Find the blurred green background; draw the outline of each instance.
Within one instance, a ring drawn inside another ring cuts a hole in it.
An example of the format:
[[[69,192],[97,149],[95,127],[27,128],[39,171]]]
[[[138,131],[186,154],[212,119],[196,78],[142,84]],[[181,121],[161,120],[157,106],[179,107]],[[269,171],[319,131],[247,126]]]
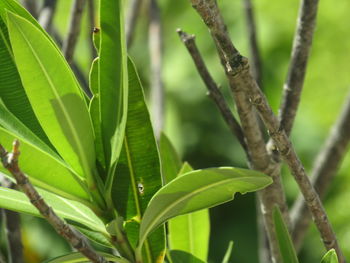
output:
[[[205,88],[197,73],[189,55],[175,32],[176,28],[181,28],[188,33],[195,34],[198,45],[212,74],[232,106],[225,77],[208,31],[192,8],[188,0],[160,0],[164,43],[163,77],[166,94],[165,117],[165,131],[183,158],[195,168],[218,166],[234,166],[245,167],[245,156],[237,141],[226,126],[215,106],[206,94]],[[292,140],[299,155],[309,172],[312,164],[340,110],[345,98],[350,90],[350,28],[347,22],[349,18],[350,2],[346,0],[338,0],[336,4],[332,1],[320,1],[317,26],[300,106],[292,134]],[[278,1],[254,0],[259,45],[262,57],[264,90],[275,112],[278,110],[283,83],[287,72],[299,4],[299,1],[291,0]],[[236,196],[235,201],[210,209],[212,223],[209,262],[220,262],[230,240],[234,240],[234,248],[231,262],[258,262],[255,197],[252,193],[242,196]],[[350,156],[348,153],[324,202],[346,257],[350,259],[350,190]],[[23,215],[23,230],[28,262],[37,262],[60,254],[70,248],[41,220]],[[148,11],[146,3],[140,13],[133,44],[129,51],[137,66],[147,95],[149,90],[150,65],[148,47]],[[243,0],[218,0],[234,43],[241,53],[249,58],[248,37],[243,9]],[[301,253],[300,262],[319,262],[324,249],[316,230],[313,226],[309,232]],[[91,59],[88,42],[91,30],[85,16],[78,46],[74,57],[86,75],[89,70]],[[72,0],[58,0],[57,12],[53,23],[61,35],[65,36],[68,26],[69,11],[72,4]],[[291,204],[299,191],[288,170],[283,168],[283,178],[289,203]]]

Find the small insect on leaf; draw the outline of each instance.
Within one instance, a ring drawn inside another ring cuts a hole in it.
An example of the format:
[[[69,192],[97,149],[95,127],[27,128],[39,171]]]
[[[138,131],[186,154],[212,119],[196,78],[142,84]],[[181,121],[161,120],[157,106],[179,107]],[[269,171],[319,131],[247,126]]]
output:
[[[142,183],[138,183],[137,187],[138,187],[139,194],[142,195],[144,194],[144,187]]]

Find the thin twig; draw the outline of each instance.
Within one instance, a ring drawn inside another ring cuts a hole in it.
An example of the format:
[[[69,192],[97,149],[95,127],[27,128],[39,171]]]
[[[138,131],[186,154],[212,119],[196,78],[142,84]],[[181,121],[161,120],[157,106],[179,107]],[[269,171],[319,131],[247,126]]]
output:
[[[249,36],[249,46],[251,58],[251,63],[252,73],[258,84],[261,89],[262,87],[262,65],[259,47],[258,46],[257,37],[257,33],[255,20],[253,7],[252,0],[243,0],[244,4],[244,8],[246,20],[247,28]]]
[[[302,2],[299,11],[297,27],[294,39],[290,64],[286,81],[284,85],[284,89],[280,111],[280,117],[281,126],[289,137],[293,125],[300,99],[300,97],[304,82],[309,54],[312,44],[317,15],[318,4],[319,0],[302,0]]]
[[[45,0],[43,7],[40,12],[38,20],[40,25],[49,33],[51,33],[51,28],[55,12],[56,8],[57,0]]]
[[[126,20],[126,35],[127,45],[129,48],[132,44],[134,33],[136,27],[136,23],[139,15],[142,4],[142,0],[131,0],[128,8],[128,12]]]
[[[90,35],[88,36],[91,54],[91,61],[93,61],[97,56],[97,52],[95,47],[93,41],[92,37],[94,28],[96,27],[96,23],[95,18],[96,20],[95,11],[95,7],[94,0],[88,0],[87,5],[88,3],[88,21],[90,29],[88,33]]]
[[[7,152],[0,144],[0,152],[1,160],[3,165],[12,175],[16,180],[17,184],[21,189],[27,196],[31,202],[38,210],[43,217],[54,227],[58,234],[65,238],[71,245],[90,260],[95,263],[107,263],[107,260],[103,257],[97,254],[90,246],[83,236],[77,231],[56,215],[56,214],[53,210],[40,195],[33,186],[30,182],[28,178],[20,169],[18,165],[19,149],[19,141],[15,140],[13,144],[13,148],[11,153]]]
[[[38,1],[36,0],[24,0],[22,1],[24,6],[31,14],[34,18],[38,18]]]
[[[322,149],[319,153],[315,161],[311,174],[311,179],[317,192],[322,199],[324,197],[329,187],[332,180],[336,174],[341,162],[347,151],[350,139],[350,95],[349,95],[343,107],[342,113],[333,127]],[[292,235],[295,246],[298,250],[301,247],[303,240],[311,220],[310,214],[301,195],[299,196],[295,202],[291,211],[292,222],[293,230]]]
[[[159,138],[164,122],[164,93],[162,77],[162,33],[160,17],[160,11],[158,5],[157,0],[150,0],[149,13],[150,18],[149,29],[149,44],[151,67],[151,93],[150,95],[151,99],[152,113],[155,136]]]
[[[209,97],[214,101],[222,116],[233,134],[238,140],[245,152],[248,153],[248,151],[243,132],[240,125],[232,113],[223,95],[210,74],[196,45],[194,35],[190,35],[178,28],[177,33],[179,34],[180,38],[185,45],[195,64],[198,72],[207,88]]]
[[[67,37],[63,44],[62,49],[64,55],[69,64],[73,63],[72,62],[75,49],[81,28],[81,24],[84,6],[86,2],[86,0],[74,0],[74,2],[71,11],[71,15],[68,33]]]
[[[323,206],[305,171],[305,170],[284,130],[280,129],[279,120],[274,114],[268,103],[266,98],[259,88],[256,82],[250,72],[249,67],[248,60],[242,56],[232,43],[227,33],[226,27],[221,16],[220,12],[215,0],[192,0],[192,4],[198,12],[210,30],[217,46],[220,48],[226,62],[226,71],[233,88],[238,92],[244,93],[248,95],[250,101],[258,111],[269,133],[283,158],[289,167],[300,189],[313,216],[316,225],[321,235],[322,241],[327,249],[335,248],[340,262],[345,262],[344,257],[341,251],[334,233]]]
[[[220,58],[225,70],[236,104],[237,110],[241,120],[242,129],[245,136],[252,163],[252,168],[263,172],[272,177],[273,182],[270,186],[259,192],[258,196],[260,200],[262,214],[264,218],[264,222],[269,241],[272,260],[274,262],[281,262],[280,255],[272,217],[273,206],[277,204],[283,212],[284,217],[287,223],[289,223],[288,208],[285,201],[285,197],[279,174],[279,170],[269,156],[267,152],[256,114],[252,106],[246,93],[243,89],[238,88],[235,82],[226,66],[228,54],[233,55],[239,53],[234,47],[227,33],[227,30],[214,0],[209,2],[211,3],[207,5],[206,1],[198,0],[191,0],[192,4],[208,26],[216,45]],[[210,13],[215,12],[215,17]],[[239,63],[240,58],[235,62]],[[217,23],[219,19],[221,23]]]

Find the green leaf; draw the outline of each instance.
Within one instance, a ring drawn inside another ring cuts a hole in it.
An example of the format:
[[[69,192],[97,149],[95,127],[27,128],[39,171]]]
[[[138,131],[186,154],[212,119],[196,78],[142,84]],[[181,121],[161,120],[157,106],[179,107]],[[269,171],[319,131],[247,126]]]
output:
[[[287,228],[283,220],[283,218],[279,209],[276,205],[273,212],[274,223],[280,251],[283,262],[284,263],[298,263],[298,259],[290,236]]]
[[[169,220],[168,225],[169,234],[168,235],[169,245],[172,250],[180,250],[185,251],[195,256],[204,261],[207,260],[209,244],[210,228],[210,222],[209,213],[208,209],[198,211],[179,216]],[[180,176],[193,170],[189,164],[185,163],[179,174]]]
[[[198,170],[190,172],[178,177],[163,187],[154,195],[149,204],[141,222],[139,247],[141,246],[148,235],[150,233],[160,225],[169,219],[176,216],[215,206],[228,201],[232,200],[236,192],[244,193],[259,190],[272,183],[271,178],[257,171],[235,168],[225,167],[220,168],[211,168],[202,170]]]
[[[93,231],[88,229],[84,227],[81,227],[75,226],[78,230],[92,241],[95,242],[100,245],[104,246],[108,248],[114,248],[114,247],[104,235],[99,232]]]
[[[115,168],[123,143],[127,115],[128,93],[127,53],[124,33],[124,29],[122,1],[100,1],[100,26],[101,24],[100,39],[99,66],[100,70],[99,77],[101,126],[106,162],[110,169],[105,184],[107,200],[109,199],[112,186]]]
[[[177,250],[171,250],[170,252],[171,262],[176,263],[203,263],[207,261],[203,261],[191,254],[185,251]]]
[[[89,76],[89,85],[91,90],[93,94],[93,98],[91,99],[89,107],[89,111],[93,126],[95,138],[95,146],[96,156],[99,163],[103,170],[100,174],[105,174],[106,167],[106,163],[104,153],[101,129],[100,103],[99,86],[99,80],[98,82],[99,74],[99,58],[96,58],[93,62],[91,68]]]
[[[10,42],[9,43],[7,28],[0,16],[0,84],[0,99],[13,114],[33,132],[47,144],[53,147],[42,129],[35,115],[23,88],[21,80],[18,72],[15,63]],[[4,5],[1,2],[0,5]]]
[[[222,261],[222,263],[229,263],[229,262],[232,252],[234,242],[232,241],[230,241],[227,249],[225,253],[224,257]]]
[[[334,249],[330,249],[323,257],[321,261],[321,263],[338,263],[338,258],[335,250]]]
[[[79,202],[74,201],[63,198],[51,193],[38,189],[40,194],[49,205],[53,208],[57,215],[67,220],[71,223],[75,223],[83,225],[94,231],[100,232],[105,235],[109,235],[108,234],[102,221],[87,207]],[[38,210],[34,207],[25,195],[21,192],[14,190],[2,187],[0,187],[0,207],[18,212],[32,215],[41,217]]]
[[[160,137],[159,146],[160,154],[162,162],[162,175],[164,183],[165,184],[166,184],[175,178],[178,174],[181,168],[181,161],[175,149],[171,143],[168,137],[163,133],[161,133]]]
[[[128,114],[123,148],[117,165],[113,187],[113,202],[120,216],[128,222],[126,227],[129,240],[135,244],[138,238],[139,223],[147,207],[148,203],[157,190],[161,187],[161,177],[159,156],[155,139],[141,84],[135,68],[130,59],[128,64],[129,80],[129,87],[131,96],[129,97]],[[164,230],[162,229],[150,236],[149,240],[145,246],[147,262],[158,262],[159,256],[163,256],[165,243]]]
[[[73,252],[66,255],[57,257],[56,258],[45,261],[44,263],[84,263],[89,262],[86,257],[85,257],[81,254],[78,252]],[[117,263],[130,263],[128,260],[109,254],[101,252],[99,252],[97,253],[103,256],[108,260]]]
[[[22,81],[30,102],[38,119],[51,142],[66,162],[70,164],[79,175],[87,177],[89,185],[92,187],[93,175],[95,172],[95,157],[93,132],[91,122],[83,96],[75,78],[67,63],[57,49],[46,36],[43,32],[26,20],[10,12],[8,14],[8,25],[11,42],[15,59]]]
[[[19,139],[21,144],[21,154],[19,162],[20,162],[21,170],[28,175],[33,184],[49,191],[70,199],[80,200],[82,202],[89,202],[90,197],[83,185],[83,181],[59,158],[44,150],[46,149],[38,142],[26,135],[25,137],[20,137],[24,134],[18,133],[13,133],[0,127],[0,143],[7,149],[11,149],[14,139]],[[10,173],[0,165],[0,170],[4,173],[8,174]],[[20,130],[20,125],[16,127]]]

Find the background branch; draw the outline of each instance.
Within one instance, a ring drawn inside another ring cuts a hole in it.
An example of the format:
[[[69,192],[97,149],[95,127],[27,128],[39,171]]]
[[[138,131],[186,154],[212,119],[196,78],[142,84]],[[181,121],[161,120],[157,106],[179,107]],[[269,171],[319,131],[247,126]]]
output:
[[[281,126],[289,137],[293,124],[297,111],[304,82],[309,54],[310,54],[316,21],[317,16],[318,0],[302,0],[299,11],[297,27],[294,39],[290,64],[284,88],[280,110],[280,117]]]
[[[57,1],[58,0],[45,0],[44,4],[40,12],[38,19],[39,24],[44,28],[46,32],[51,33],[51,28],[55,12]]]
[[[251,58],[251,65],[252,73],[258,84],[261,89],[262,87],[262,65],[260,53],[257,40],[257,33],[255,20],[253,7],[252,0],[243,0],[244,5],[244,9],[246,20],[247,29],[249,37],[249,46]]]
[[[38,13],[38,1],[36,0],[22,0],[23,6],[30,12],[33,17],[37,19],[39,14]]]
[[[220,112],[226,123],[230,129],[232,133],[238,140],[242,147],[246,151],[248,160],[250,159],[248,151],[243,132],[238,122],[235,118],[230,109],[223,95],[210,74],[196,45],[194,35],[190,35],[178,28],[177,33],[179,34],[180,38],[186,47],[194,62],[198,72],[207,88],[209,97],[213,100]]]
[[[62,49],[64,55],[69,64],[71,64],[73,59],[74,51],[76,46],[80,31],[81,27],[81,23],[83,11],[84,6],[86,2],[86,0],[75,0],[72,7],[71,11],[71,15],[68,33],[66,40],[63,42]]]
[[[333,127],[323,147],[316,158],[311,174],[311,179],[317,192],[322,199],[324,197],[340,165],[343,158],[346,154],[350,139],[350,95],[348,95],[339,118]],[[291,213],[293,230],[292,235],[294,243],[297,249],[300,249],[311,220],[311,217],[304,200],[300,194],[292,207]]]
[[[129,5],[128,10],[126,21],[126,37],[127,45],[129,48],[132,44],[134,33],[136,26],[137,19],[139,15],[142,3],[142,0],[131,0]]]
[[[6,232],[8,247],[9,262],[14,263],[24,263],[23,251],[23,247],[21,233],[21,222],[19,213],[10,210],[2,209],[5,222]],[[5,177],[0,175],[1,186],[8,188],[15,189],[16,185]]]
[[[18,165],[19,147],[19,141],[15,140],[13,144],[13,148],[12,153],[8,153],[0,144],[0,152],[1,160],[3,165],[12,175],[16,180],[17,184],[21,189],[27,196],[31,202],[38,210],[43,217],[54,227],[58,234],[65,238],[71,245],[94,263],[107,263],[106,259],[95,252],[90,246],[82,235],[60,218],[56,214],[53,210],[44,200],[36,190],[30,182],[28,178],[20,169]]]
[[[156,138],[159,138],[161,130],[163,129],[164,123],[164,91],[162,77],[162,44],[162,33],[160,12],[157,0],[150,0],[149,13],[150,18],[149,29],[149,45],[151,65],[151,88],[150,92],[151,102],[151,106],[153,121],[154,130]]]

